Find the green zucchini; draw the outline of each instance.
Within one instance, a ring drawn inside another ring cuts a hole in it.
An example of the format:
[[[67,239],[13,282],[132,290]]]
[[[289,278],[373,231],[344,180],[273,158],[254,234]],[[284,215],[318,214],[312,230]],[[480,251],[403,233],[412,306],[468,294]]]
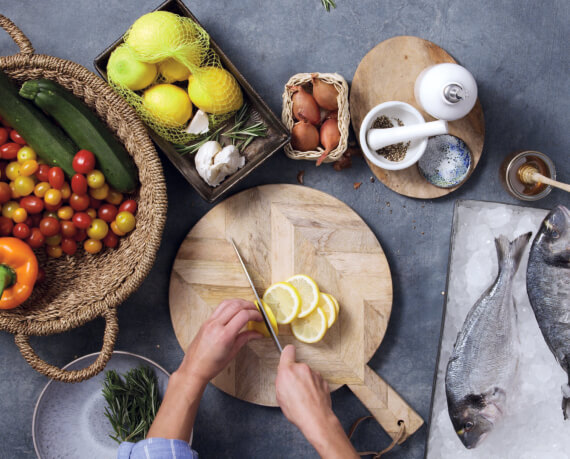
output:
[[[36,107],[31,103],[18,95],[18,90],[14,83],[0,70],[0,116],[21,135],[40,157],[52,166],[60,166],[69,177],[73,176],[74,172],[72,165],[73,158],[78,149],[68,136]]]
[[[91,151],[97,159],[100,169],[104,175],[107,183],[115,189],[121,192],[133,192],[137,185],[137,169],[131,157],[123,146],[103,122],[96,115],[90,108],[68,91],[55,82],[45,79],[25,81],[20,91],[21,96],[31,100],[39,107],[55,119],[79,148]]]

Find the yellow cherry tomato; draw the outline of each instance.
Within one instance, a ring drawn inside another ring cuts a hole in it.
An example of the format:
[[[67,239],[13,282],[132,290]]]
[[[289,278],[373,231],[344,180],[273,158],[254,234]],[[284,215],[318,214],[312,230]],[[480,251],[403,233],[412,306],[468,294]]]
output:
[[[62,235],[60,234],[56,234],[56,235],[48,237],[45,238],[45,243],[49,246],[59,246],[61,242],[62,238]]]
[[[106,198],[104,199],[109,203],[118,206],[120,205],[123,200],[123,194],[111,188],[110,188]]]
[[[74,213],[74,211],[72,207],[68,206],[63,206],[57,210],[57,215],[60,220],[69,220],[73,217]]]
[[[9,187],[11,191],[11,195],[12,199],[17,199],[21,197],[20,193],[16,190],[14,181],[12,181],[9,183]]]
[[[120,230],[117,225],[116,221],[114,221],[110,223],[110,225],[111,231],[118,236],[125,236],[126,234],[126,233]]]
[[[2,216],[12,219],[14,212],[20,207],[17,201],[7,201],[2,207]]]
[[[109,229],[107,224],[103,219],[96,218],[92,220],[91,224],[87,230],[87,234],[89,238],[99,240],[103,239],[107,234]]]
[[[92,218],[90,219],[95,219],[97,216],[97,212],[96,210],[92,208],[88,208],[85,212]]]
[[[89,190],[89,194],[95,199],[102,200],[106,199],[110,189],[108,184],[104,183],[101,187],[97,188],[92,188]]]
[[[16,179],[16,178],[20,176],[20,165],[19,163],[14,161],[7,164],[5,172],[7,178],[12,181]]]
[[[15,223],[22,223],[26,220],[28,216],[27,211],[23,208],[20,207],[13,212],[12,218]]]
[[[19,163],[23,163],[26,161],[31,160],[35,160],[37,159],[37,155],[35,151],[29,146],[24,146],[18,150],[17,156],[17,160]]]
[[[60,190],[56,189],[48,189],[44,196],[44,200],[46,204],[53,205],[53,206],[57,205],[61,202],[62,198],[62,194]]]
[[[72,192],[71,188],[68,182],[64,182],[64,183],[61,189],[62,197],[64,199],[69,199],[70,195],[71,197]]]
[[[105,178],[102,172],[98,170],[95,169],[93,170],[87,174],[87,182],[89,187],[95,189],[102,187],[105,183]]]
[[[94,239],[87,239],[84,243],[83,245],[84,249],[87,253],[94,254],[100,252],[103,246],[102,242],[100,240]]]
[[[46,252],[50,257],[54,258],[58,258],[62,256],[63,255],[63,251],[60,245],[46,245]]]
[[[35,186],[34,191],[34,193],[37,197],[42,198],[44,197],[46,193],[51,187],[48,182],[40,182]]]
[[[127,211],[122,211],[117,214],[115,221],[119,230],[125,233],[127,233],[131,231],[135,228],[136,222],[135,218],[133,214]]]
[[[17,192],[22,196],[26,196],[30,194],[34,191],[35,183],[34,179],[32,177],[24,176],[19,176],[14,181],[14,187]]]
[[[36,160],[31,159],[25,161],[21,163],[19,173],[23,176],[29,176],[33,175],[37,171],[39,166]]]

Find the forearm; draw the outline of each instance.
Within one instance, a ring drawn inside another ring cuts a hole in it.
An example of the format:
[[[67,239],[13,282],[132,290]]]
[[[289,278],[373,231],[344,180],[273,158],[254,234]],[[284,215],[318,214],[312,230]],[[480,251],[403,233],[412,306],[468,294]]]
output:
[[[164,398],[156,417],[148,433],[147,438],[156,437],[189,441],[192,430],[201,398],[207,383],[192,378],[192,375],[185,373],[179,369],[171,375]]]
[[[317,451],[321,457],[329,459],[339,458],[340,459],[357,458],[359,457],[343,429],[337,417],[332,412],[325,420],[304,430],[303,433],[307,439]]]

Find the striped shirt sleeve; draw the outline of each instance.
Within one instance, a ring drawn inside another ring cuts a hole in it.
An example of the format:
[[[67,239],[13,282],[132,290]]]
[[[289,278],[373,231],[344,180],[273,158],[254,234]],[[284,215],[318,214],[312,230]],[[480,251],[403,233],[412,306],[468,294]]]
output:
[[[198,454],[191,448],[187,442],[181,440],[158,438],[149,438],[136,443],[126,442],[121,443],[118,450],[118,459],[198,459]]]

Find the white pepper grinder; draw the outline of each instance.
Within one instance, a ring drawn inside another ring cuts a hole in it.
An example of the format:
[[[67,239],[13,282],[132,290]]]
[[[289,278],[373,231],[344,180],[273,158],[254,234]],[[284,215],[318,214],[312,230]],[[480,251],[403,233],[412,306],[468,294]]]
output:
[[[456,120],[464,117],[471,111],[477,99],[477,85],[475,79],[469,71],[460,65],[451,63],[442,63],[425,68],[418,76],[415,83],[415,97],[418,104],[429,114],[435,118],[450,121]]]

